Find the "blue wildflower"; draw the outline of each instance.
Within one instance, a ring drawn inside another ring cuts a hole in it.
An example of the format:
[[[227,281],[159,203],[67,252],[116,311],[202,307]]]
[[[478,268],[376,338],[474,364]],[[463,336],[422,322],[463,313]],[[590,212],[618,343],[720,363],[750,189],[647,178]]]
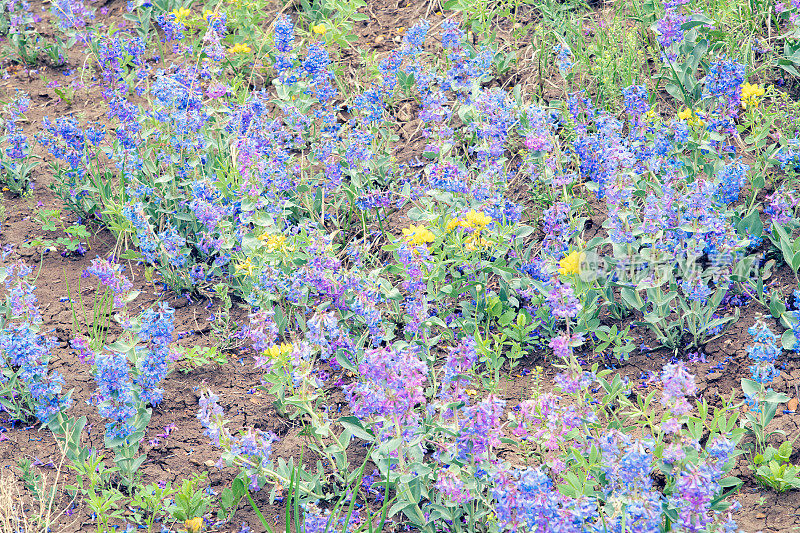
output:
[[[739,196],[741,187],[745,180],[745,176],[749,166],[736,161],[722,167],[718,173],[719,187],[717,191],[717,196],[722,203],[726,205],[736,201]]]
[[[778,338],[765,323],[759,321],[747,330],[753,338],[753,345],[747,348],[748,355],[755,363],[749,367],[753,379],[760,383],[770,383],[780,374],[779,370],[775,368],[774,363],[777,358],[781,353],[781,349],[778,344]]]

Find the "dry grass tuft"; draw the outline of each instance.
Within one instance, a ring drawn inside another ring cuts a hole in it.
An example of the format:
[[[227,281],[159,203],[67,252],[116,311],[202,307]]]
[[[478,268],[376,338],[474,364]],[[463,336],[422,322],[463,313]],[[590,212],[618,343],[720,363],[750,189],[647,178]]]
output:
[[[72,502],[71,498],[63,509],[59,504],[64,500],[63,483],[59,486],[64,459],[63,456],[55,471],[48,473],[40,471],[34,487],[27,489],[21,488],[22,483],[15,473],[6,470],[0,477],[0,533],[47,533],[57,531],[74,531],[78,527],[77,518],[62,523],[67,516],[66,511]],[[39,497],[34,497],[34,493]]]

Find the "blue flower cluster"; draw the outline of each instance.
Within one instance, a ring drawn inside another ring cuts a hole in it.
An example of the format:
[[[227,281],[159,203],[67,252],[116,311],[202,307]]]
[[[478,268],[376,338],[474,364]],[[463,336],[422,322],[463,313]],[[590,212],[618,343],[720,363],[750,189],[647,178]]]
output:
[[[755,363],[749,367],[753,380],[759,383],[770,383],[780,374],[780,370],[776,368],[774,364],[781,352],[779,345],[779,339],[764,322],[757,322],[747,330],[753,338],[753,344],[746,349],[750,358]]]
[[[110,352],[97,354],[95,361],[95,368],[94,377],[97,384],[98,396],[96,400],[99,414],[111,421],[106,424],[106,436],[113,439],[126,439],[136,430],[132,423],[137,413],[138,408],[130,376],[130,370],[127,356],[123,353]]]
[[[33,270],[21,260],[7,265],[5,283],[8,295],[4,306],[10,311],[7,317],[0,318],[0,323],[4,326],[0,333],[0,396],[3,410],[16,420],[24,420],[33,415],[45,425],[55,415],[71,406],[70,395],[62,396],[63,377],[57,372],[49,370],[49,363],[56,344],[55,340],[39,333],[38,324],[42,319],[36,303],[35,286],[26,279]]]
[[[734,202],[739,198],[740,190],[746,179],[745,175],[750,166],[743,164],[738,161],[734,161],[722,167],[718,174],[719,184],[717,191],[717,195],[723,204],[729,204]]]
[[[173,321],[174,310],[161,301],[158,310],[149,309],[142,313],[136,325],[125,324],[127,328],[136,330],[139,340],[147,345],[134,347],[131,357],[135,364],[133,377],[128,354],[116,351],[103,352],[94,354],[94,377],[98,387],[96,401],[100,415],[111,420],[106,425],[107,437],[121,439],[129,437],[136,429],[133,425],[133,420],[139,410],[147,404],[157,405],[163,400],[163,390],[158,387],[169,371],[169,364],[172,359],[169,346],[173,339],[174,328]]]
[[[140,401],[157,406],[163,400],[163,389],[158,387],[169,372],[169,364],[172,358],[170,351],[170,345],[173,340],[174,326],[173,322],[174,310],[164,302],[160,302],[158,310],[148,309],[141,316],[141,324],[138,334],[139,339],[148,345],[137,349],[137,368],[138,374],[134,381],[140,388]]]
[[[69,396],[62,396],[63,377],[57,372],[49,372],[48,367],[49,361],[56,344],[55,340],[40,335],[30,323],[26,321],[21,323],[7,326],[0,333],[0,385],[4,385],[0,391],[4,411],[10,414],[13,418],[25,420],[29,415],[35,415],[42,424],[47,424],[51,418],[70,406],[71,402]]]

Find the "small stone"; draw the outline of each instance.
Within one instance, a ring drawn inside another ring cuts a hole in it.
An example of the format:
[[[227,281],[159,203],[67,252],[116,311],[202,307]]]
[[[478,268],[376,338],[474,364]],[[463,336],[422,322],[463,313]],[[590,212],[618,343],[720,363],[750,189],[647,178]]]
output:
[[[374,41],[374,44],[379,46],[385,42],[385,37],[382,35],[380,35],[376,37]]]
[[[708,382],[719,380],[723,375],[722,373],[718,372],[712,372],[706,376],[707,381],[710,381]]]
[[[188,303],[188,299],[184,297],[185,298],[177,298],[172,300],[168,302],[170,306],[174,309],[178,309],[184,307],[186,307]]]
[[[411,107],[409,104],[405,104],[398,110],[397,117],[398,121],[402,123],[406,123],[410,122],[413,118],[411,111]]]
[[[64,328],[60,327],[56,327],[55,331],[57,339],[61,342],[68,342],[71,337],[71,332]]]
[[[762,513],[757,513],[755,516],[756,519],[762,519],[766,518],[766,514]]]
[[[792,397],[787,403],[787,409],[791,411],[796,411],[798,406],[798,398],[796,397]]]
[[[71,311],[62,311],[53,317],[58,324],[72,325],[74,317]]]
[[[216,464],[216,462],[212,460],[208,460],[203,463],[206,467],[214,467]]]

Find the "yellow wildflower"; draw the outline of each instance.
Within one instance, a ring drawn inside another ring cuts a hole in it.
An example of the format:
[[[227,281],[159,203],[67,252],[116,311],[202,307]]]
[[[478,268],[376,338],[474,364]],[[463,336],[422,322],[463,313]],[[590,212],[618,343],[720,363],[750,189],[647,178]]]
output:
[[[327,29],[325,25],[326,24],[319,24],[311,27],[312,32],[316,34],[323,35],[326,33]]]
[[[264,233],[257,238],[263,243],[266,250],[268,252],[284,251],[286,247],[286,237],[282,234],[272,235],[268,233]]]
[[[580,267],[581,261],[585,259],[585,253],[574,250],[571,253],[559,261],[559,271],[562,275],[577,274],[580,272]]]
[[[760,86],[747,83],[744,83],[741,87],[741,106],[745,109],[758,107],[761,97],[763,97],[765,93],[765,89]]]
[[[185,521],[185,526],[189,533],[198,533],[201,531],[203,524],[203,519],[200,517],[194,517],[196,518],[189,519]]]
[[[656,109],[651,109],[643,115],[646,121],[651,122],[655,121],[658,117],[658,115],[655,110]]]
[[[252,275],[253,271],[253,265],[249,257],[244,261],[236,265],[236,273],[244,271],[249,275]]]
[[[188,19],[191,14],[191,10],[185,7],[181,7],[171,12],[174,15],[177,22],[184,23]]]
[[[446,230],[449,232],[455,230],[461,223],[461,221],[457,219],[452,219],[447,223]]]
[[[292,353],[293,348],[292,344],[288,343],[280,343],[272,346],[265,351],[265,355],[266,355],[273,359],[278,359],[282,357],[286,356]]]
[[[403,230],[403,235],[408,243],[413,246],[418,246],[427,243],[433,242],[435,238],[434,234],[422,225],[416,226],[412,224],[407,228]]]
[[[702,127],[705,125],[705,121],[692,109],[686,108],[678,113],[677,117],[682,120],[686,120],[688,125],[691,127]]]
[[[466,250],[471,252],[486,247],[489,243],[484,239],[477,232],[468,236],[464,241]]]
[[[398,28],[397,31],[399,34],[403,34],[404,33],[406,28],[402,26]]]
[[[234,54],[248,54],[252,52],[252,50],[247,44],[241,43],[237,43],[228,49],[228,53],[233,55]]]
[[[470,227],[479,231],[491,223],[492,223],[493,219],[483,213],[476,212],[475,210],[470,210],[465,216],[465,220],[466,226]]]

